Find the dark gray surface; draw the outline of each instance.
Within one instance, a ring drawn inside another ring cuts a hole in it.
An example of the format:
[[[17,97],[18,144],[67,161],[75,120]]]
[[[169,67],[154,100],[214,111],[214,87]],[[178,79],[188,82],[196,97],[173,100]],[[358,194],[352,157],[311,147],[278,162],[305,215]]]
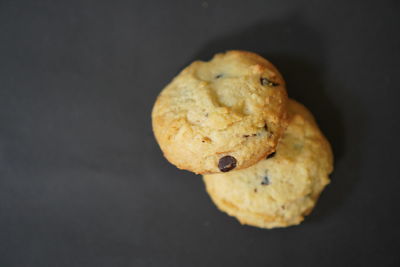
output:
[[[92,1],[63,1],[0,1],[0,266],[399,266],[399,170],[399,82],[400,68],[399,1],[278,1],[271,1],[159,1]],[[247,49],[260,53],[275,63],[287,79],[289,94],[310,108],[333,145],[336,162],[331,184],[323,194],[315,211],[301,226],[269,231],[240,225],[233,219],[218,211],[207,196],[200,177],[175,168],[164,159],[152,135],[150,115],[153,102],[161,89],[184,65],[197,58],[208,59],[212,54],[227,49]]]

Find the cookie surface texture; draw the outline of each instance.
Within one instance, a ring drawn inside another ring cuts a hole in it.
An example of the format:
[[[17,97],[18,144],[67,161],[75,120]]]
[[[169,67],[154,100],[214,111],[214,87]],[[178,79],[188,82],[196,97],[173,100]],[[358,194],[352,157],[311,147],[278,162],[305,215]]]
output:
[[[329,182],[329,175],[333,169],[333,157],[330,145],[318,128],[311,113],[303,106],[293,100],[289,100],[288,108],[289,112],[289,125],[277,147],[276,153],[247,169],[226,173],[206,175],[203,176],[207,191],[212,199],[219,209],[236,218],[243,224],[264,228],[284,227],[299,224],[308,213],[310,213],[316,202],[320,193]]]
[[[209,62],[195,61],[179,73],[164,89],[158,97],[152,112],[152,123],[155,136],[166,158],[173,164],[179,168],[202,174],[227,172],[249,167],[274,151],[281,135],[287,125],[286,107],[287,97],[284,80],[279,72],[269,61],[254,53],[242,51],[229,51],[225,53],[217,54]]]

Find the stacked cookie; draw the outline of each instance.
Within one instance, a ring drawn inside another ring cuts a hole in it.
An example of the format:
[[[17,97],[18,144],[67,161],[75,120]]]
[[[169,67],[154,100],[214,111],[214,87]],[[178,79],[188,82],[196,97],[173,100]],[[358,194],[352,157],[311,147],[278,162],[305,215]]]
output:
[[[279,72],[269,61],[254,53],[242,51],[231,51],[216,55],[208,62],[196,61],[183,70],[160,94],[154,106],[152,114],[153,130],[156,138],[166,158],[173,164],[179,168],[202,174],[208,193],[219,209],[238,219],[241,223],[266,228],[281,227],[298,224],[313,208],[321,191],[329,182],[328,175],[332,172],[333,158],[329,144],[320,131],[310,112],[303,106],[287,97],[284,80]]]

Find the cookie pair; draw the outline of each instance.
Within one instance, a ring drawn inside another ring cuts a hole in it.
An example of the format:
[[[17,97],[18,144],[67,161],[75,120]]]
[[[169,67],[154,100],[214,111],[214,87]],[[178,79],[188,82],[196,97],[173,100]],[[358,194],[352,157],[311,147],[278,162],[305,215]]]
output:
[[[319,194],[329,181],[328,175],[332,170],[332,155],[329,144],[319,130],[312,116],[306,108],[293,100],[288,100],[284,81],[280,73],[270,62],[256,54],[243,51],[231,51],[217,55],[209,62],[196,61],[182,71],[160,94],[154,106],[152,114],[153,130],[156,138],[166,158],[177,167],[203,175],[207,190],[212,199],[221,210],[235,217],[242,223],[265,228],[281,227],[298,224],[314,205]]]

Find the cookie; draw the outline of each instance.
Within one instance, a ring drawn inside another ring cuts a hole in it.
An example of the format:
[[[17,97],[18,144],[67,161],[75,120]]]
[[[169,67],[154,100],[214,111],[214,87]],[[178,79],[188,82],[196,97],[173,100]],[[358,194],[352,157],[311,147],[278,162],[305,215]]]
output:
[[[254,53],[242,51],[229,51],[214,56],[209,62],[195,61],[183,70],[165,88],[158,97],[152,111],[152,123],[155,136],[166,158],[179,168],[202,174],[226,172],[246,168],[254,164],[274,151],[281,135],[287,125],[286,112],[287,97],[284,80],[279,72],[269,61]]]
[[[320,193],[329,182],[329,175],[333,169],[333,157],[330,145],[319,129],[310,112],[304,106],[290,99],[288,106],[289,116],[289,124],[278,145],[276,152],[253,166],[246,169],[227,173],[204,175],[203,178],[208,192],[212,199],[219,209],[236,218],[243,224],[265,228],[284,227],[299,224],[308,213],[310,213],[316,202]]]

